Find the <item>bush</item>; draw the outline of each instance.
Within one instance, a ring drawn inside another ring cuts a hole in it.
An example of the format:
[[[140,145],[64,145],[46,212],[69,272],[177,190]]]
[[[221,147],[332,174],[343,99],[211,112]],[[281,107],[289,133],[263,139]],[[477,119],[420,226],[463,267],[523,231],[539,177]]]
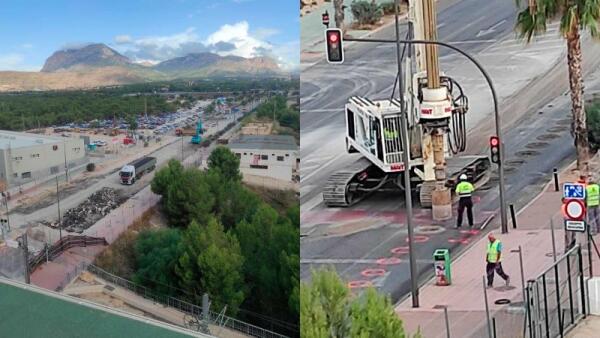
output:
[[[381,7],[374,2],[370,2],[362,0],[360,1],[354,1],[351,5],[351,11],[354,17],[356,22],[360,25],[371,25],[375,24],[380,21],[380,20],[383,15],[383,11]]]
[[[86,169],[89,172],[93,172],[95,169],[95,164],[91,162],[87,164]]]
[[[381,4],[381,8],[382,10],[384,15],[390,15],[395,14],[395,10],[394,6],[395,2],[393,1],[384,3]]]
[[[600,148],[600,103],[593,103],[586,108],[586,114],[588,130],[588,140],[590,149],[595,152]]]

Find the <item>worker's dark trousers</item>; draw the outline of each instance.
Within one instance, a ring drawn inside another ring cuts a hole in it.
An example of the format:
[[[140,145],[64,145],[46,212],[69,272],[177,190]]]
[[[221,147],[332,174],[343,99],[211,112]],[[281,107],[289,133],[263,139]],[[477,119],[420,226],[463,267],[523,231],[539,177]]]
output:
[[[494,270],[502,279],[507,280],[509,276],[505,274],[502,267],[501,262],[494,263],[490,263],[488,262],[486,267],[487,277],[487,282],[488,286],[492,286],[494,277]]]
[[[463,226],[462,225],[463,215],[465,207],[467,210],[467,215],[469,226],[473,226],[473,215],[472,211],[473,203],[471,197],[462,197],[459,199],[458,212],[457,223],[457,227]]]

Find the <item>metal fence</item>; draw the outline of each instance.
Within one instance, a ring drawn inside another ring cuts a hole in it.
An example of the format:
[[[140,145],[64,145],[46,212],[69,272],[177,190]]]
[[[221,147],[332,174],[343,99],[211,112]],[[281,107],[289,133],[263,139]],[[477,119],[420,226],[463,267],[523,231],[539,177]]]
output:
[[[566,330],[575,325],[586,313],[586,295],[584,269],[584,261],[581,246],[576,245],[561,257],[550,267],[536,278],[528,281],[525,291],[527,302],[527,332],[529,338],[563,336]]]
[[[129,290],[143,297],[173,308],[184,313],[200,317],[202,314],[202,307],[170,296],[162,295],[156,293],[145,287],[128,280],[112,274],[94,265],[88,265],[87,270],[108,282]],[[210,311],[209,319],[212,325],[216,325],[228,328],[240,332],[249,336],[261,338],[285,338],[286,336],[249,324],[228,316]]]
[[[28,262],[29,266],[29,271],[34,271],[39,265],[48,260],[52,261],[62,253],[74,247],[84,247],[88,245],[108,245],[107,241],[103,238],[84,236],[69,235],[64,237],[52,245],[47,247],[36,255],[30,258]]]

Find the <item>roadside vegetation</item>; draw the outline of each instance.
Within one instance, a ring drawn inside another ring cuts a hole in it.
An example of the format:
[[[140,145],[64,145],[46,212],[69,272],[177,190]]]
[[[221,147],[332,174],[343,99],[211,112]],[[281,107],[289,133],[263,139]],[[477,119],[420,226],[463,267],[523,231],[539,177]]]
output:
[[[312,272],[311,284],[303,282],[301,286],[301,296],[300,325],[301,337],[311,338],[330,337],[372,337],[389,338],[422,337],[418,331],[413,337],[405,332],[402,321],[395,312],[389,298],[380,294],[373,288],[369,288],[359,296],[354,296],[339,277],[333,267]]]
[[[158,171],[151,185],[152,191],[162,197],[160,210],[166,221],[167,227],[144,226],[133,233],[126,232],[116,243],[122,251],[120,255],[113,252],[111,259],[101,256],[97,260],[102,268],[132,280],[161,294],[166,294],[200,304],[203,293],[209,293],[212,302],[211,309],[218,313],[227,306],[226,313],[254,324],[288,334],[298,329],[299,305],[299,211],[297,199],[288,199],[287,206],[281,203],[271,206],[258,195],[242,185],[238,159],[227,147],[218,147],[211,154],[208,160],[209,169],[204,171],[194,168],[184,168],[177,160],[171,160],[166,167]],[[121,258],[117,256],[127,256],[129,260]]]
[[[586,109],[586,114],[588,130],[588,138],[590,150],[594,153],[600,149],[600,100],[592,100]]]
[[[293,136],[298,144],[300,139],[300,115],[298,107],[294,105],[289,106],[286,97],[282,96],[274,96],[269,99],[257,107],[254,114],[249,115],[243,119],[243,124],[254,122],[273,122],[273,118],[275,118],[273,133],[281,135],[289,135]]]
[[[125,96],[106,93],[99,91],[77,91],[73,92],[51,92],[24,94],[0,94],[0,129],[15,130],[25,130],[33,128],[67,124],[87,122],[96,119],[106,119],[123,117],[144,112],[144,97],[147,101],[148,113],[153,114],[176,111],[177,107],[174,103],[169,103],[164,97],[155,95],[141,96]]]

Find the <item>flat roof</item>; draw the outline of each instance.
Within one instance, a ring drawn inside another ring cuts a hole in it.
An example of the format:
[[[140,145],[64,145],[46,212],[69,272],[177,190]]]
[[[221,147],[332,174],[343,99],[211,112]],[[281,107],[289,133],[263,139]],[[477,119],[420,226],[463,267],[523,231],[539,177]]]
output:
[[[65,138],[53,136],[19,132],[0,130],[0,149],[16,148],[20,148],[45,144],[62,143]]]
[[[257,149],[280,150],[288,150],[293,151],[299,149],[293,136],[285,135],[242,135],[238,138],[233,140],[229,143],[229,147],[233,149]]]
[[[88,301],[46,290],[38,287],[0,278],[0,331],[0,335],[16,338],[37,337],[50,337],[72,338],[85,337],[93,338],[120,337],[127,338],[158,337],[171,338],[198,337],[213,338],[215,337],[190,331],[144,317],[134,315],[92,303]]]

